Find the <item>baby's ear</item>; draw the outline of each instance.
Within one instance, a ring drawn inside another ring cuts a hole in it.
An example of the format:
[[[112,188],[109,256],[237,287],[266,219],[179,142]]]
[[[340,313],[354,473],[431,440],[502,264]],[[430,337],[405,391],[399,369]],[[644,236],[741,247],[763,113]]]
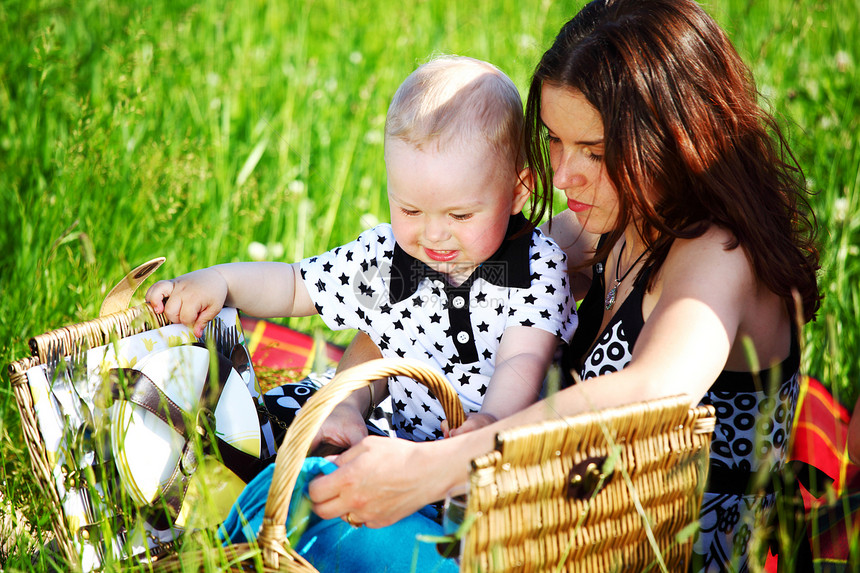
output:
[[[524,168],[518,175],[517,181],[514,188],[511,215],[520,213],[535,187],[535,179],[533,173],[530,168]]]

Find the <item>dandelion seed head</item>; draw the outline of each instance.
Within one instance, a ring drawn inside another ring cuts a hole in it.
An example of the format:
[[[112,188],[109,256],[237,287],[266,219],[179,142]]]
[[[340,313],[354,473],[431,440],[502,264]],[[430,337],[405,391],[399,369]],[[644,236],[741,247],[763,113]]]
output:
[[[371,130],[366,133],[364,138],[365,142],[369,144],[376,145],[383,143],[384,139],[383,131],[377,130]]]
[[[773,100],[776,93],[776,89],[772,86],[767,84],[761,85],[760,91],[761,95],[767,100]]]
[[[838,222],[843,222],[847,220],[850,205],[847,197],[840,197],[835,199],[833,205],[833,215],[834,219]]]
[[[846,72],[851,66],[852,62],[851,56],[846,50],[840,50],[836,52],[834,58],[834,62],[838,71],[842,73]]]
[[[294,194],[296,195],[305,193],[306,186],[304,182],[297,179],[292,181],[287,185],[287,189],[290,194]]]
[[[283,244],[279,242],[275,242],[268,245],[267,250],[267,258],[271,260],[277,260],[282,258],[284,254],[285,250]]]
[[[360,218],[360,222],[363,228],[371,228],[377,226],[380,222],[378,218],[374,214],[370,213],[364,213]]]
[[[356,65],[362,62],[363,58],[363,56],[361,52],[357,51],[353,51],[349,56],[349,60],[351,63]]]
[[[266,246],[258,242],[254,241],[249,244],[247,249],[248,255],[253,261],[262,261],[266,259],[267,255],[267,250]]]
[[[522,34],[518,37],[517,42],[520,48],[525,49],[534,48],[537,44],[536,39],[532,36],[528,34]]]

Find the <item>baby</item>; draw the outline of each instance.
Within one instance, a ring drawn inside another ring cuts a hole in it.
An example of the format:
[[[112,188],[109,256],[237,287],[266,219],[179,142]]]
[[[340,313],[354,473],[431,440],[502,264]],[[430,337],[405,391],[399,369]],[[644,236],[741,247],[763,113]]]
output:
[[[436,366],[457,390],[468,415],[466,424],[450,434],[465,432],[511,414],[536,401],[558,343],[569,340],[578,322],[569,289],[565,254],[520,213],[531,196],[533,213],[543,213],[542,204],[531,194],[532,178],[524,167],[522,101],[511,79],[490,64],[470,58],[447,56],[427,62],[409,75],[394,95],[386,118],[385,153],[391,221],[361,233],[355,241],[297,263],[237,263],[214,266],[154,284],[145,297],[156,312],[164,312],[170,320],[192,326],[198,334],[225,304],[257,317],[307,316],[317,312],[332,329],[359,329],[368,335],[386,357],[415,357]],[[399,437],[417,441],[442,438],[443,407],[420,384],[406,378],[388,381],[393,410],[393,425]],[[361,390],[339,407],[338,418],[345,423],[364,426],[364,415],[379,398]]]

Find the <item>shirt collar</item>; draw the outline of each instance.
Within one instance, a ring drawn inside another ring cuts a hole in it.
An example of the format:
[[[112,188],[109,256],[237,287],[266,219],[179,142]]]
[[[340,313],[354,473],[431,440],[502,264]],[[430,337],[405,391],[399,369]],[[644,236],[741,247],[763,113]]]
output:
[[[497,251],[476,269],[462,285],[469,286],[479,278],[500,287],[527,288],[531,282],[529,260],[532,233],[526,232],[513,237],[527,225],[526,217],[520,213],[510,217],[505,239]],[[415,293],[423,279],[439,280],[448,285],[445,275],[433,269],[405,252],[399,245],[395,243],[392,264],[389,293],[390,303],[396,303],[407,299]]]

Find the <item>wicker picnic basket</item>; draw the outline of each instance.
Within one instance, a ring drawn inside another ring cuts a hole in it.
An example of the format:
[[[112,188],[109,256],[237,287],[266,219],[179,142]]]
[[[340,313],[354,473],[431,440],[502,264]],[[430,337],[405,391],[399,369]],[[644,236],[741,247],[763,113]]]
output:
[[[57,367],[57,362],[64,357],[78,353],[84,348],[91,348],[108,344],[113,336],[124,337],[167,325],[166,319],[151,312],[148,306],[139,306],[84,323],[69,326],[34,337],[29,342],[32,355],[9,364],[8,369],[10,380],[20,415],[22,429],[29,453],[35,482],[51,509],[51,525],[56,549],[64,559],[71,563],[78,562],[78,553],[72,540],[72,535],[89,536],[86,529],[79,532],[70,532],[55,483],[54,469],[39,425],[34,398],[28,383],[27,372],[37,366],[44,366],[50,369]],[[75,480],[75,476],[69,476],[70,481]],[[70,483],[70,488],[79,484]]]
[[[697,521],[706,479],[710,443],[716,420],[712,406],[689,407],[689,397],[678,396],[635,404],[512,429],[498,434],[494,451],[472,461],[466,516],[476,516],[462,542],[462,571],[573,571],[584,572],[661,570],[688,571],[693,539],[690,530],[678,535]]]
[[[465,520],[468,528],[461,542],[463,571],[640,571],[660,561],[668,571],[687,570],[693,537],[679,538],[678,533],[697,521],[706,474],[709,446],[715,420],[713,407],[689,408],[688,397],[672,397],[523,427],[498,434],[496,450],[473,461]],[[243,570],[256,570],[249,557],[262,552],[263,571],[317,572],[287,544],[285,523],[293,489],[313,436],[336,404],[352,392],[381,377],[406,375],[427,385],[442,403],[452,428],[464,421],[460,400],[441,375],[417,361],[379,358],[341,372],[306,403],[290,427],[278,453],[276,466],[256,547],[241,543],[219,551]],[[197,551],[170,557],[158,567],[159,572],[195,570],[204,557]]]
[[[157,258],[134,269],[112,289],[103,302],[99,318],[61,328],[38,335],[28,340],[32,355],[8,364],[8,373],[20,415],[22,432],[28,449],[34,480],[50,511],[51,544],[46,549],[71,567],[88,571],[129,558],[147,559],[174,551],[176,536],[181,532],[170,527],[156,537],[150,530],[139,544],[136,540],[129,544],[129,526],[141,523],[118,489],[115,476],[102,456],[104,445],[88,423],[85,431],[72,431],[68,418],[61,415],[72,404],[81,404],[80,396],[73,396],[75,384],[59,385],[59,380],[72,370],[86,377],[90,376],[89,353],[102,347],[118,353],[119,341],[127,342],[134,336],[164,328],[172,333],[184,327],[173,325],[162,315],[156,315],[147,304],[127,308],[136,287],[161,265],[163,258]],[[229,309],[230,325],[218,318],[211,322],[206,335],[227,345],[225,334],[230,334],[230,340],[241,341],[236,310]],[[190,328],[184,335],[163,340],[154,334],[150,349],[190,343]],[[134,546],[133,555],[125,553],[127,547]],[[117,361],[123,355],[113,354]]]

